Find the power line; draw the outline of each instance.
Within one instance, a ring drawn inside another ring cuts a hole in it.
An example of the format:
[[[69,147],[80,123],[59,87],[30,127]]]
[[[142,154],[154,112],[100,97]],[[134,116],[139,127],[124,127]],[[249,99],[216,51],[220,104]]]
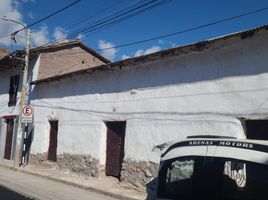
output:
[[[218,24],[228,21],[229,21],[243,17],[249,15],[257,13],[268,9],[268,6],[266,7],[252,11],[235,16],[228,18],[220,20],[202,25],[195,27],[187,29],[172,33],[159,36],[138,41],[125,44],[118,45],[113,47],[98,49],[94,51],[97,51],[106,50],[110,49],[123,47],[127,46],[134,45],[151,41],[164,38],[167,37],[174,36],[172,35],[177,35],[188,32],[200,29]]]
[[[19,30],[14,32],[13,34],[16,34],[21,31],[31,27],[51,17],[61,12],[74,5],[81,1],[82,0],[76,0],[76,1],[58,10],[43,18],[42,18],[39,20]]]
[[[229,21],[243,17],[257,13],[263,11],[268,10],[268,6],[263,8],[262,8],[252,11],[244,13],[231,17],[216,21],[202,25],[195,27],[167,34],[146,39],[134,42],[123,44],[111,47],[99,49],[94,50],[97,51],[101,51],[106,50],[119,48],[129,46],[147,42],[168,37],[175,35],[183,34],[184,33],[189,32],[207,27],[222,23],[228,21]],[[79,52],[67,53],[68,54],[72,54],[87,53],[83,51]]]
[[[24,28],[18,30],[11,34],[12,36],[12,34],[16,35],[19,32],[26,29],[31,27],[51,17],[61,12],[74,5],[81,1],[82,0],[76,0],[76,1],[62,8],[47,16],[29,25],[24,27]],[[3,38],[8,36],[10,35],[1,35],[0,38]]]
[[[66,29],[71,29],[79,25],[84,23],[90,19],[95,17],[101,14],[105,11],[107,11],[115,7],[123,1],[124,0],[118,0],[118,1],[112,4],[108,4],[108,6],[105,1],[105,5],[102,4],[95,8],[93,12],[90,9],[89,16],[88,14],[83,16],[79,18],[79,22],[78,22],[72,21],[76,23],[72,23],[70,24],[66,27],[64,28]]]
[[[78,33],[85,33],[90,32],[90,29],[104,25],[109,22],[113,20],[127,15],[140,9],[142,9],[147,6],[149,6],[158,1],[159,0],[151,0],[151,1],[143,3],[143,4],[138,3],[136,7],[132,8],[129,10],[128,8],[113,14],[105,18],[98,21],[97,21],[84,29],[83,29]],[[160,2],[164,1],[168,1],[166,0],[163,0]]]
[[[99,25],[98,24],[93,26],[94,27],[90,27],[90,29],[88,29],[82,32],[83,33],[89,33],[98,29],[101,28],[105,27],[105,26],[120,22],[121,21],[134,16],[138,14],[148,10],[149,9],[153,8],[159,5],[161,5],[165,3],[170,0],[165,0],[161,1],[155,4],[151,5],[148,4],[140,7],[141,8],[143,9],[139,10],[136,10],[138,11],[132,10],[131,11],[131,12],[125,14],[130,14],[126,16],[122,16],[124,15],[124,13],[121,15],[116,16],[115,18],[115,20],[111,21],[113,20],[107,20],[103,26],[99,27],[98,27]],[[143,7],[145,6],[149,6],[148,7],[142,8]],[[119,19],[116,19],[117,18],[119,17]],[[99,24],[101,25],[104,23]],[[132,12],[134,13],[131,13]],[[120,18],[121,17],[123,18]],[[107,22],[109,23],[106,23]]]
[[[153,5],[149,5],[151,6],[145,8],[141,10],[139,10],[129,14],[129,15],[121,17],[122,18],[116,19],[110,22],[105,24],[102,26],[90,29],[91,30],[86,31],[87,34],[86,35],[84,38],[86,38],[90,36],[107,28],[119,23],[124,20],[132,17],[148,10],[162,5],[168,2],[166,1],[163,1],[159,2]]]
[[[167,2],[171,0],[151,0],[148,2],[140,1],[140,2],[134,5],[128,7],[122,10],[112,14],[100,20],[98,20],[92,23],[88,26],[77,30],[72,32],[68,38],[69,39],[70,39],[80,34],[88,33],[94,31],[101,29],[104,29],[108,25],[110,26],[121,21],[134,16],[140,13]],[[41,47],[52,43],[53,41],[55,42],[58,40],[53,40],[51,41],[46,43],[42,45],[41,46]],[[58,41],[61,40],[60,38]]]

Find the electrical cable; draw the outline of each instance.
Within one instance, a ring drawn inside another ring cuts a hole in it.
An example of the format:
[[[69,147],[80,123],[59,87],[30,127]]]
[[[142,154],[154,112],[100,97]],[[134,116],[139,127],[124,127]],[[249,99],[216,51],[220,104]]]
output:
[[[173,36],[174,35],[178,35],[184,33],[189,32],[207,27],[222,23],[228,21],[232,21],[230,20],[236,19],[249,15],[253,14],[266,10],[268,10],[268,6],[266,7],[252,11],[235,16],[220,20],[209,23],[195,27],[179,31],[176,32],[150,38],[138,41],[125,44],[118,45],[113,47],[98,49],[94,51],[98,51],[106,50],[110,49],[124,47],[132,45],[134,45],[151,41],[164,38],[167,37]]]
[[[115,49],[123,47],[130,46],[147,42],[151,41],[168,37],[185,33],[211,26],[229,21],[243,17],[250,15],[267,10],[268,10],[268,6],[266,7],[244,13],[234,16],[220,20],[205,24],[195,27],[190,28],[188,29],[182,30],[175,32],[163,35],[145,39],[129,43],[127,43],[111,47],[98,49],[95,49],[95,51],[100,51],[112,49]],[[72,54],[87,53],[86,52],[80,52],[66,53],[68,54]]]
[[[134,16],[133,14],[135,11],[137,15],[139,10],[143,12],[156,6],[163,3],[164,2],[171,1],[169,0],[161,0],[160,2],[156,2],[159,0],[152,0],[148,2],[146,2],[141,4],[142,1],[134,5],[136,7],[132,8],[133,5],[116,13],[114,13],[100,20],[94,22],[87,27],[71,33],[68,39],[80,34],[87,33],[91,31],[90,29],[92,29],[96,30],[100,28],[102,28],[108,24],[109,25],[110,25],[115,22],[111,21],[113,20],[115,21],[129,18],[128,15],[131,17]],[[55,42],[59,41],[60,39],[58,40],[52,40],[38,47],[46,46]],[[129,10],[130,7],[131,8],[131,9]]]
[[[51,17],[67,9],[68,8],[73,6],[81,1],[82,0],[76,0],[76,1],[56,11],[43,18],[42,18],[31,24],[25,27],[14,32],[13,34],[16,34],[21,31],[31,27]]]
[[[124,0],[118,0],[118,1],[112,4],[106,5],[106,6],[101,4],[101,5],[94,9],[94,10],[93,14],[91,10],[89,11],[90,15],[84,15],[84,16],[79,18],[79,22],[78,23],[76,22],[72,23],[65,27],[65,29],[73,29],[75,27],[79,26],[79,25],[84,23],[88,21],[88,20],[101,14],[105,11],[107,11],[115,7],[123,1]]]

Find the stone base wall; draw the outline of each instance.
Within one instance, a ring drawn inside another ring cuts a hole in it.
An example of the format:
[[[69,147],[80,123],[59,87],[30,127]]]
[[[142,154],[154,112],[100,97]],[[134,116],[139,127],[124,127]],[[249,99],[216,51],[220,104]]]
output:
[[[136,187],[141,188],[145,188],[146,184],[150,182],[156,175],[157,174],[157,170],[158,164],[153,162],[137,161],[136,161],[129,159],[125,159],[122,166],[121,175],[120,179],[124,182],[130,183]]]
[[[123,183],[128,183],[136,187],[136,188],[145,189],[146,185],[156,176],[158,164],[153,162],[137,161],[129,159],[126,159],[123,161],[120,179]],[[64,153],[65,154],[57,155],[57,160],[55,163],[58,167],[64,169],[68,169],[73,172],[83,175],[95,177],[101,177],[105,176],[105,167],[99,164],[99,160],[93,158],[89,155],[68,154]],[[47,160],[47,153],[37,154],[30,154],[30,162],[41,163]]]
[[[39,153],[35,154],[30,154],[29,161],[30,159],[30,163],[31,162],[39,163],[44,161],[47,160],[47,153]]]
[[[70,154],[63,154],[57,156],[57,164],[62,168],[68,169],[73,172],[80,174],[89,176],[98,177],[100,176],[100,165],[98,160],[93,158],[89,155],[80,155],[74,154],[76,155]]]
[[[98,160],[93,158],[89,155],[68,154],[65,153],[63,154],[57,155],[57,159],[56,163],[59,168],[68,169],[73,172],[83,175],[97,177],[99,177],[101,168]],[[39,154],[31,154],[30,157],[30,162],[40,163],[47,160],[47,153],[41,153],[43,154],[37,153]]]

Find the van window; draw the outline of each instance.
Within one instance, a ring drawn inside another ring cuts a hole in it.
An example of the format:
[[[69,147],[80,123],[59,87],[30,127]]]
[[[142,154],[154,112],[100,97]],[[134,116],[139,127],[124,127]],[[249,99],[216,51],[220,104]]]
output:
[[[162,162],[160,166],[158,189],[158,196],[162,198],[173,199],[225,199],[240,200],[245,199],[256,200],[268,195],[268,167],[267,165],[244,161],[224,158],[193,156],[191,157],[182,157]]]
[[[191,191],[192,185],[192,178],[194,167],[194,160],[192,159],[179,159],[170,163],[167,168],[167,172],[165,184],[166,190],[166,192],[170,194],[183,196],[183,194],[192,192]],[[178,190],[183,192],[179,194]]]

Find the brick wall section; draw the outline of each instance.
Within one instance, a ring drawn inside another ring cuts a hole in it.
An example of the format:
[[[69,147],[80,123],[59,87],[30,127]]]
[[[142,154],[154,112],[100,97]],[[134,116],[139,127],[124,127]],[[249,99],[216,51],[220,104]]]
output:
[[[92,55],[83,49],[77,46],[75,47],[69,47],[65,49],[58,50],[53,52],[49,52],[41,53],[40,63],[38,75],[38,79],[42,79],[47,78],[72,72],[79,70],[88,68],[104,64],[105,63],[98,58]]]

